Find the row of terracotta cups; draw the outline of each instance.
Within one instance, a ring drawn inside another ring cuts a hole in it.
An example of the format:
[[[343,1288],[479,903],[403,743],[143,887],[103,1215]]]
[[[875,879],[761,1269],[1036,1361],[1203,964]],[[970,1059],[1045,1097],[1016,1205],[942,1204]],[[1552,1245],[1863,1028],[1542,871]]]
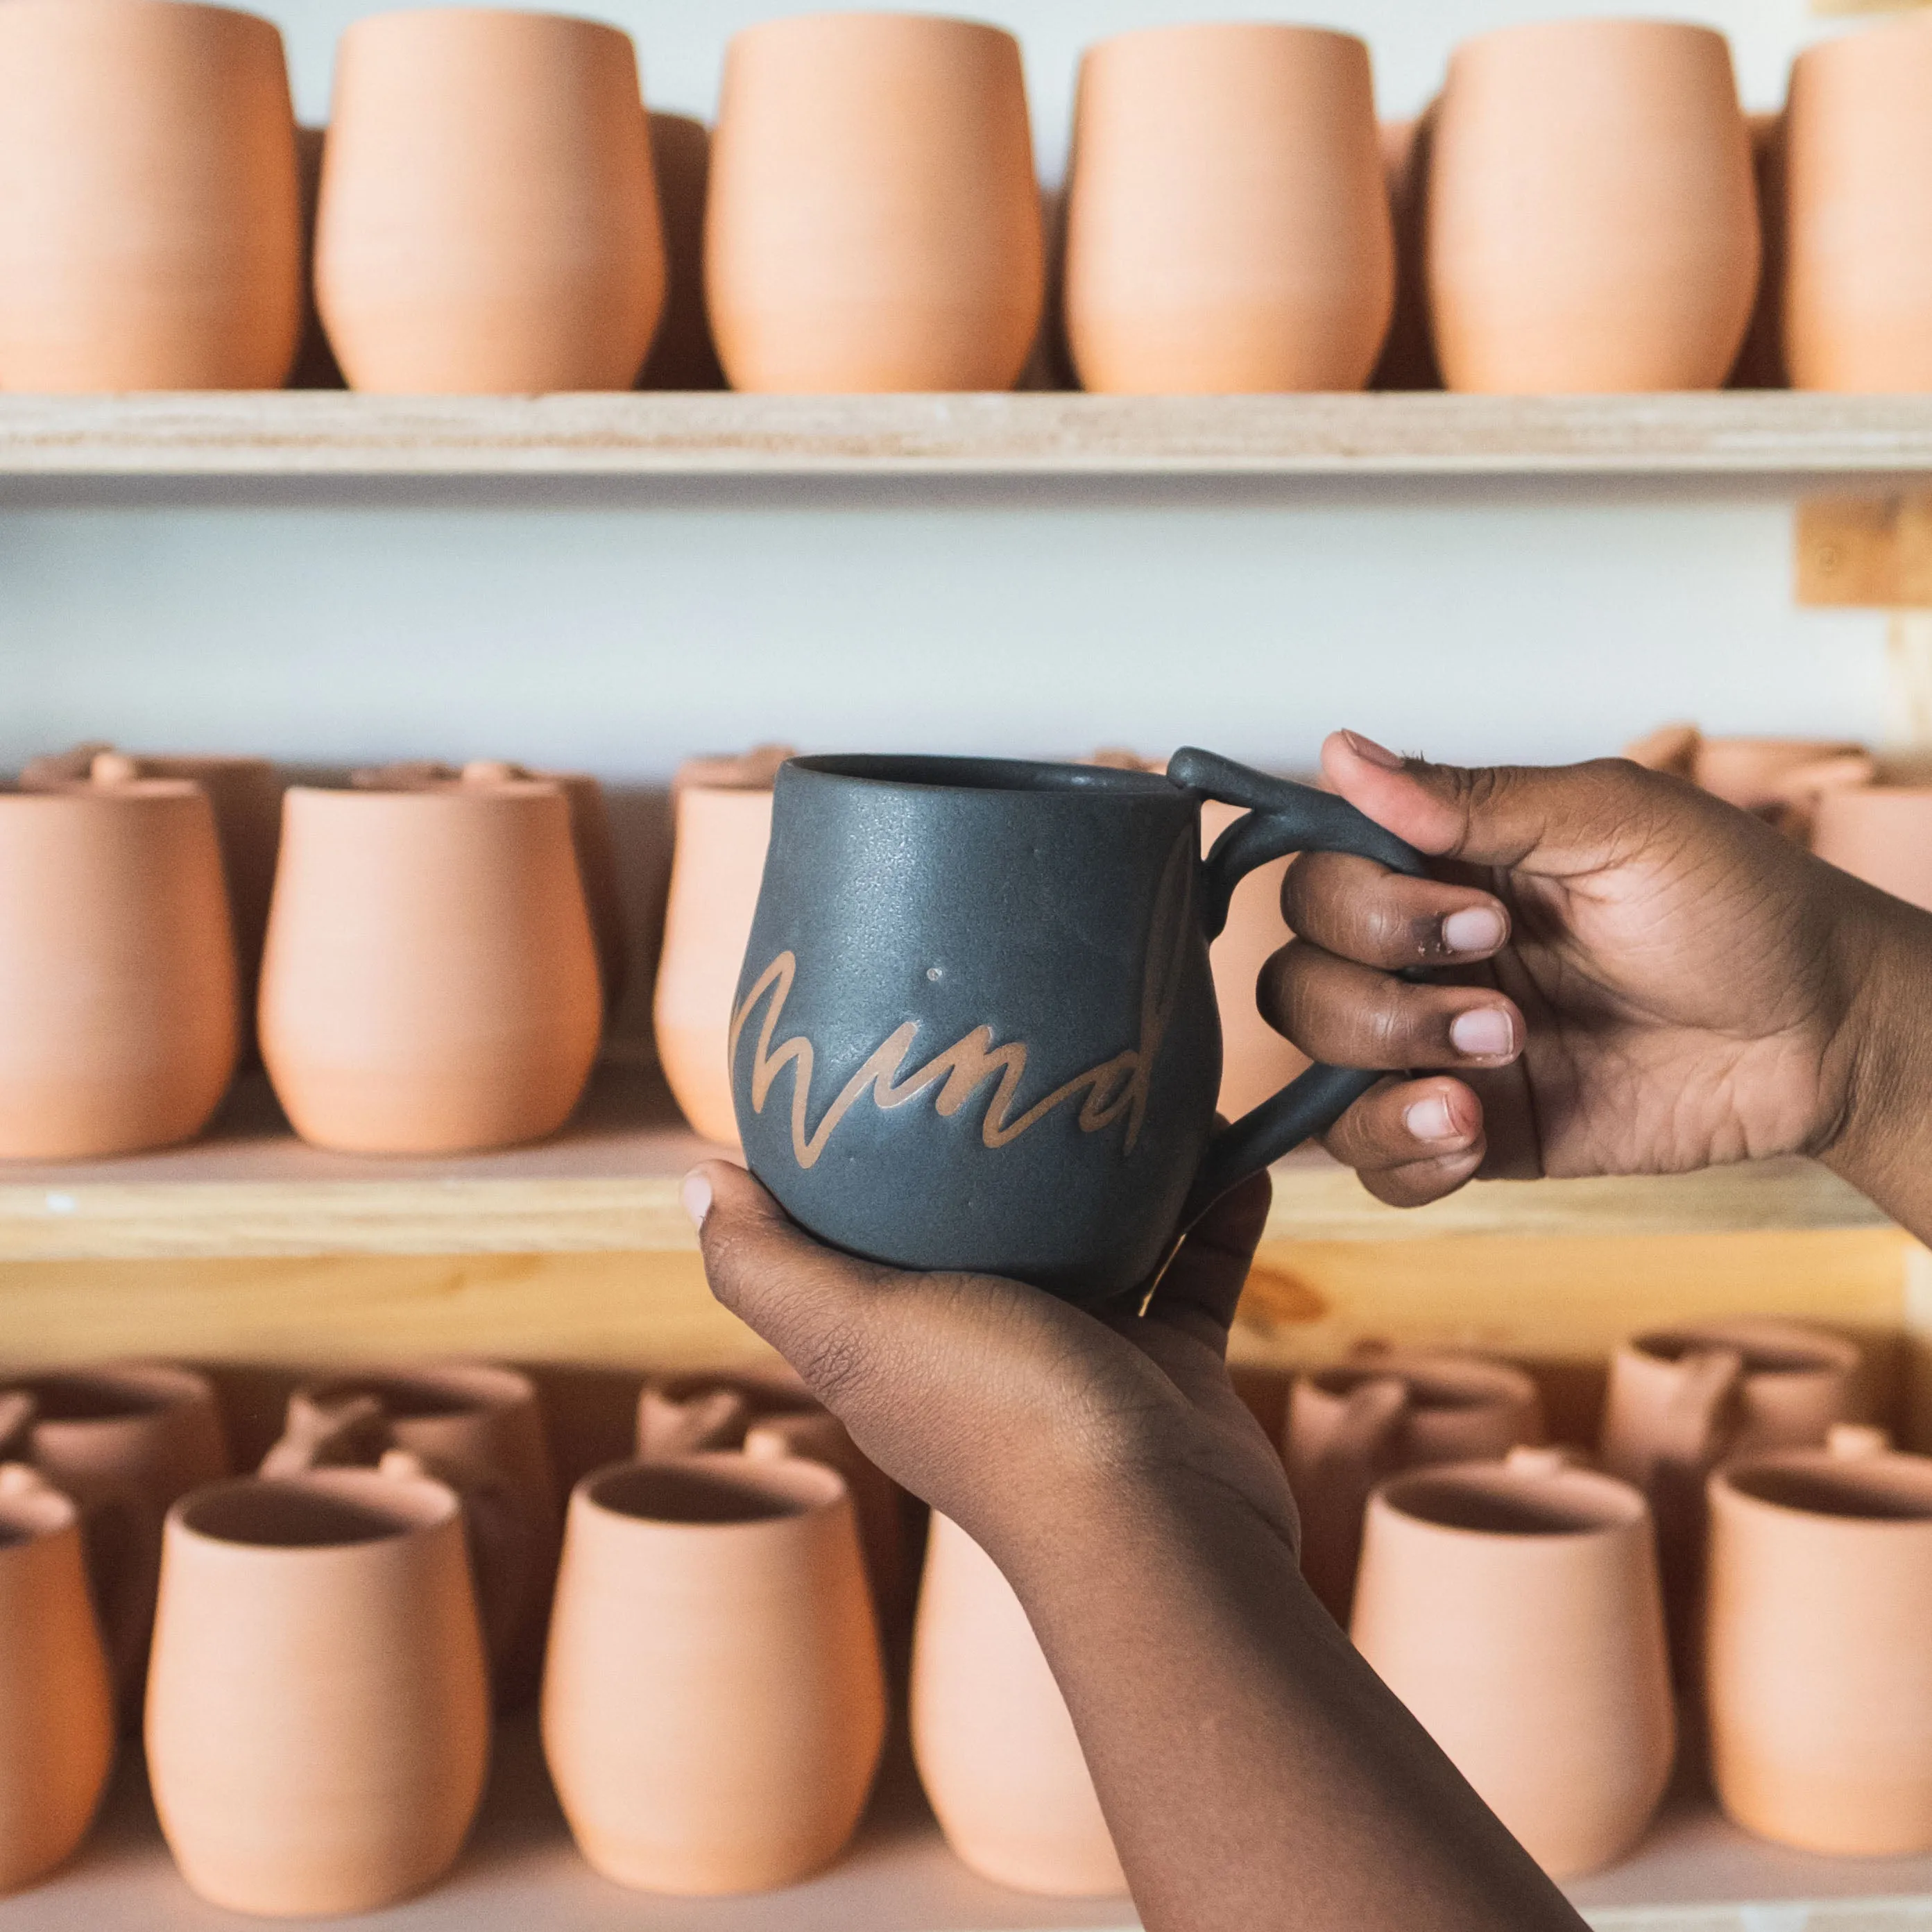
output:
[[[290,376],[304,330],[305,265],[335,358],[358,389],[500,392],[631,387],[671,305],[675,344],[657,382],[710,380],[704,310],[726,377],[739,388],[815,392],[1008,388],[1027,369],[1056,294],[1077,380],[1090,389],[1162,393],[1359,388],[1388,350],[1385,380],[1481,391],[1642,390],[1718,386],[1737,363],[1762,280],[1768,314],[1756,380],[1774,381],[1778,335],[1791,381],[1806,388],[1911,390],[1932,386],[1932,26],[1908,22],[1820,45],[1798,57],[1787,111],[1760,141],[1768,235],[1726,43],[1709,29],[1645,20],[1558,21],[1502,28],[1460,46],[1420,142],[1398,126],[1378,145],[1367,47],[1349,35],[1286,25],[1202,25],[1141,30],[1097,44],[1082,63],[1060,274],[1051,271],[1018,43],[993,27],[923,15],[814,14],[754,26],[730,44],[709,177],[688,127],[664,126],[657,181],[632,42],[616,29],[552,15],[479,10],[401,10],[355,22],[340,40],[332,121],[308,218],[280,36],[254,16],[170,0],[13,0],[0,14],[0,386],[32,390],[277,387]]]

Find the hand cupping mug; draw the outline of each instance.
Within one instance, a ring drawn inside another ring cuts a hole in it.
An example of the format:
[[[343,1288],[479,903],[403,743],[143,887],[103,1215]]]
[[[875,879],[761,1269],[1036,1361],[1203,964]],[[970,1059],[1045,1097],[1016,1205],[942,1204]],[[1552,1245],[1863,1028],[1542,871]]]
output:
[[[1420,856],[1337,797],[1257,773],[1210,754],[1184,749],[1168,775],[1006,760],[866,755],[793,759],[776,778],[771,844],[729,1036],[733,1097],[748,1166],[797,1221],[823,1240],[887,1264],[1012,1275],[1084,1304],[1144,1289],[1192,1219],[1233,1186],[1330,1124],[1380,1076],[1317,1066],[1232,1126],[1216,1128],[1221,1047],[1208,951],[1240,878],[1289,851],[1346,850],[1418,874]],[[1248,808],[1202,860],[1199,819],[1207,796]]]

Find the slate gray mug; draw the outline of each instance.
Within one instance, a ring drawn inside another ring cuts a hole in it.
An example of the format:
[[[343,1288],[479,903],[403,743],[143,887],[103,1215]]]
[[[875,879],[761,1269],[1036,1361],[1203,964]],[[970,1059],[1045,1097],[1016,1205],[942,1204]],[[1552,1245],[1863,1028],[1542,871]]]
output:
[[[771,842],[729,1037],[734,1105],[748,1166],[798,1222],[832,1245],[888,1265],[1010,1275],[1088,1306],[1146,1291],[1197,1216],[1228,1189],[1332,1124],[1380,1075],[1317,1065],[1240,1120],[1216,1130],[1221,1040],[1208,951],[1242,875],[1291,851],[1344,850],[1419,875],[1421,856],[1338,797],[1187,748],[1170,760],[1168,775],[993,759],[843,755],[791,759],[776,777]],[[1249,808],[1201,858],[1200,803],[1208,796]]]

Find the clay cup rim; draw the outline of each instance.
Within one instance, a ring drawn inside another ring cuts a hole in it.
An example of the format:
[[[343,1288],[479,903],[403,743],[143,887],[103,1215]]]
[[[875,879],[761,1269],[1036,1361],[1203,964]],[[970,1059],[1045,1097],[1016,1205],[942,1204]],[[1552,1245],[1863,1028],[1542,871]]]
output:
[[[1648,1525],[1649,1508],[1640,1491],[1618,1479],[1576,1466],[1530,1471],[1500,1460],[1442,1464],[1400,1474],[1382,1484],[1372,1495],[1370,1506],[1445,1535],[1520,1543],[1564,1542],[1624,1534]]]
[[[389,1475],[370,1468],[327,1468],[281,1478],[244,1477],[206,1486],[178,1501],[168,1512],[169,1531],[241,1555],[278,1560],[330,1558],[344,1550],[404,1540],[434,1532],[461,1517],[462,1504],[454,1490],[432,1478]]]
[[[454,1362],[400,1365],[380,1364],[345,1369],[303,1384],[296,1394],[317,1406],[330,1406],[364,1396],[375,1398],[390,1420],[401,1422],[449,1420],[488,1415],[536,1402],[536,1384],[520,1371],[496,1364]]]
[[[1730,1507],[1778,1518],[1828,1524],[1854,1532],[1894,1532],[1915,1526],[1932,1533],[1932,1457],[1890,1450],[1845,1456],[1825,1449],[1798,1449],[1744,1456],[1714,1470],[1707,1482],[1713,1507]]]
[[[1366,1383],[1392,1379],[1402,1382],[1408,1390],[1412,1406],[1420,1411],[1468,1412],[1528,1402],[1536,1399],[1536,1384],[1526,1372],[1505,1362],[1448,1354],[1432,1354],[1390,1351],[1387,1354],[1356,1358],[1305,1372],[1300,1380],[1318,1395],[1341,1401]]]
[[[709,1451],[659,1460],[628,1461],[594,1472],[578,1484],[573,1503],[640,1532],[712,1534],[796,1522],[836,1507],[848,1499],[844,1477],[823,1463],[796,1456],[758,1457],[734,1451]]]
[[[1623,1347],[1633,1354],[1654,1364],[1674,1364],[1699,1352],[1735,1350],[1742,1358],[1744,1372],[1755,1378],[1853,1373],[1861,1358],[1856,1345],[1829,1332],[1774,1321],[1745,1319],[1684,1324],[1648,1330],[1630,1337]]]
[[[0,1384],[0,1394],[16,1390],[31,1396],[34,1406],[34,1430],[94,1429],[110,1425],[146,1424],[171,1412],[212,1402],[212,1385],[197,1371],[170,1364],[130,1363],[50,1370],[11,1378]]]

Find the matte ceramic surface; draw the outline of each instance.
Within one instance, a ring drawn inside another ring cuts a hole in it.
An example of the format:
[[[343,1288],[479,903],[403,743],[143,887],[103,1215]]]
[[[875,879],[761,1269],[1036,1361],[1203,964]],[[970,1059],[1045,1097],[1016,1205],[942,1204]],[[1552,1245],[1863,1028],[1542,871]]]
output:
[[[12,0],[0,10],[0,388],[23,392],[278,388],[290,371],[302,325],[301,223],[293,118],[282,40],[271,22],[240,11],[166,0]]]
[[[952,1850],[980,1875],[1020,1891],[1066,1896],[1124,1894],[1127,1887],[1067,1708],[1018,1599],[992,1560],[956,1523],[933,1514],[916,1628],[910,1693],[911,1740],[921,1780]]]
[[[1786,254],[1781,289],[1785,357],[1794,388],[1857,392],[1922,392],[1932,388],[1932,22],[1915,18],[1849,34],[1806,49],[1793,63],[1786,122]]]
[[[1837,789],[1816,801],[1811,828],[1812,848],[1817,856],[1886,892],[1922,908],[1932,909],[1932,787],[1872,785]]]
[[[1169,776],[1013,761],[856,757],[792,760],[778,776],[771,847],[728,1042],[737,1120],[748,1165],[794,1216],[824,1240],[888,1264],[1014,1275],[1083,1303],[1122,1297],[1152,1282],[1186,1222],[1223,1192],[1336,1118],[1372,1082],[1366,1074],[1316,1067],[1253,1114],[1216,1132],[1220,1050],[1208,952],[1239,878],[1288,850],[1328,848],[1361,851],[1407,872],[1419,858],[1340,800],[1190,750],[1171,760]],[[1253,808],[1203,862],[1198,809],[1205,794]]]
[[[1837,1438],[1838,1449],[1786,1451],[1732,1462],[1709,1479],[1711,1535],[1706,1669],[1714,1777],[1725,1810],[1750,1831],[1808,1850],[1850,1856],[1895,1856],[1932,1850],[1932,1649],[1924,1637],[1932,1622],[1932,1458],[1883,1452],[1862,1430]]]
[[[1712,29],[1666,21],[1600,19],[1528,22],[1483,34],[1456,49],[1436,115],[1428,190],[1427,271],[1435,344],[1446,384],[1453,389],[1510,393],[1626,392],[1714,388],[1724,383],[1742,346],[1759,284],[1761,241],[1751,153],[1725,40]]]
[[[1390,213],[1378,145],[1368,47],[1353,35],[1257,22],[1148,28],[1090,46],[1082,62],[1072,159],[1065,278],[1066,328],[1082,385],[1089,390],[1150,394],[1360,389],[1375,364],[1391,317],[1395,272]]]
[[[704,231],[710,172],[710,133],[704,122],[688,116],[655,112],[648,117],[668,262],[668,286],[664,311],[638,386],[648,390],[712,391],[725,386],[705,308],[704,285]]]
[[[549,783],[510,783],[388,793],[293,788],[285,796],[284,844],[265,956],[259,1024],[264,1060],[296,1132],[322,1145],[361,1154],[446,1154],[509,1144],[554,1132],[573,1111],[594,1063],[602,1017],[595,948],[562,792]]]
[[[352,387],[388,392],[504,393],[629,389],[641,369],[663,308],[667,266],[634,49],[617,29],[556,14],[457,7],[381,13],[353,21],[340,39],[316,235],[316,295],[332,343]]]
[[[236,961],[216,822],[205,794],[181,782],[144,782],[38,794],[0,792],[0,1157],[57,1160],[114,1155],[189,1139],[206,1124],[226,1091],[236,1061],[239,1033]]]
[[[566,1817],[585,1858],[607,1878],[648,1890],[690,1894],[756,1892],[794,1884],[834,1859],[851,1837],[869,1793],[887,1724],[884,1668],[850,1500],[840,1477],[817,1463],[724,1454],[616,1466],[584,1479],[572,1496],[542,1702],[544,1750]]]
[[[1499,1458],[1516,1447],[1541,1443],[1545,1426],[1540,1393],[1532,1377],[1508,1364],[1470,1355],[1371,1348],[1340,1364],[1298,1376],[1290,1388],[1282,1446],[1285,1463],[1301,1516],[1302,1568],[1316,1594],[1340,1624],[1348,1624],[1368,1497],[1377,1483],[1402,1471],[1438,1463]]]
[[[831,13],[772,20],[740,32],[728,46],[712,152],[704,254],[707,304],[719,356],[733,386],[741,389],[822,392],[1010,389],[1033,350],[1045,294],[1044,242],[1019,46],[1010,34],[973,22],[904,14]]]
[[[149,1778],[163,1832],[185,1880],[202,1897],[231,1910],[274,1916],[331,1916],[372,1910],[410,1895],[442,1876],[460,1852],[483,1790],[490,1742],[489,1686],[458,1499],[442,1484],[340,1468],[274,1481],[251,1479],[200,1490],[169,1515],[146,1728]]]
[[[36,1473],[16,1464],[0,1464],[0,1894],[33,1885],[64,1862],[80,1845],[94,1818],[114,1758],[115,1728],[110,1672],[92,1605],[76,1508]]]
[[[1614,1862],[1641,1838],[1670,1778],[1676,1728],[1649,1514],[1641,1494],[1624,1483],[1564,1464],[1558,1452],[1520,1449],[1504,1462],[1468,1463],[1393,1480],[1370,1500],[1352,1633],[1358,1647],[1520,1842],[1554,1877],[1578,1876]]]

